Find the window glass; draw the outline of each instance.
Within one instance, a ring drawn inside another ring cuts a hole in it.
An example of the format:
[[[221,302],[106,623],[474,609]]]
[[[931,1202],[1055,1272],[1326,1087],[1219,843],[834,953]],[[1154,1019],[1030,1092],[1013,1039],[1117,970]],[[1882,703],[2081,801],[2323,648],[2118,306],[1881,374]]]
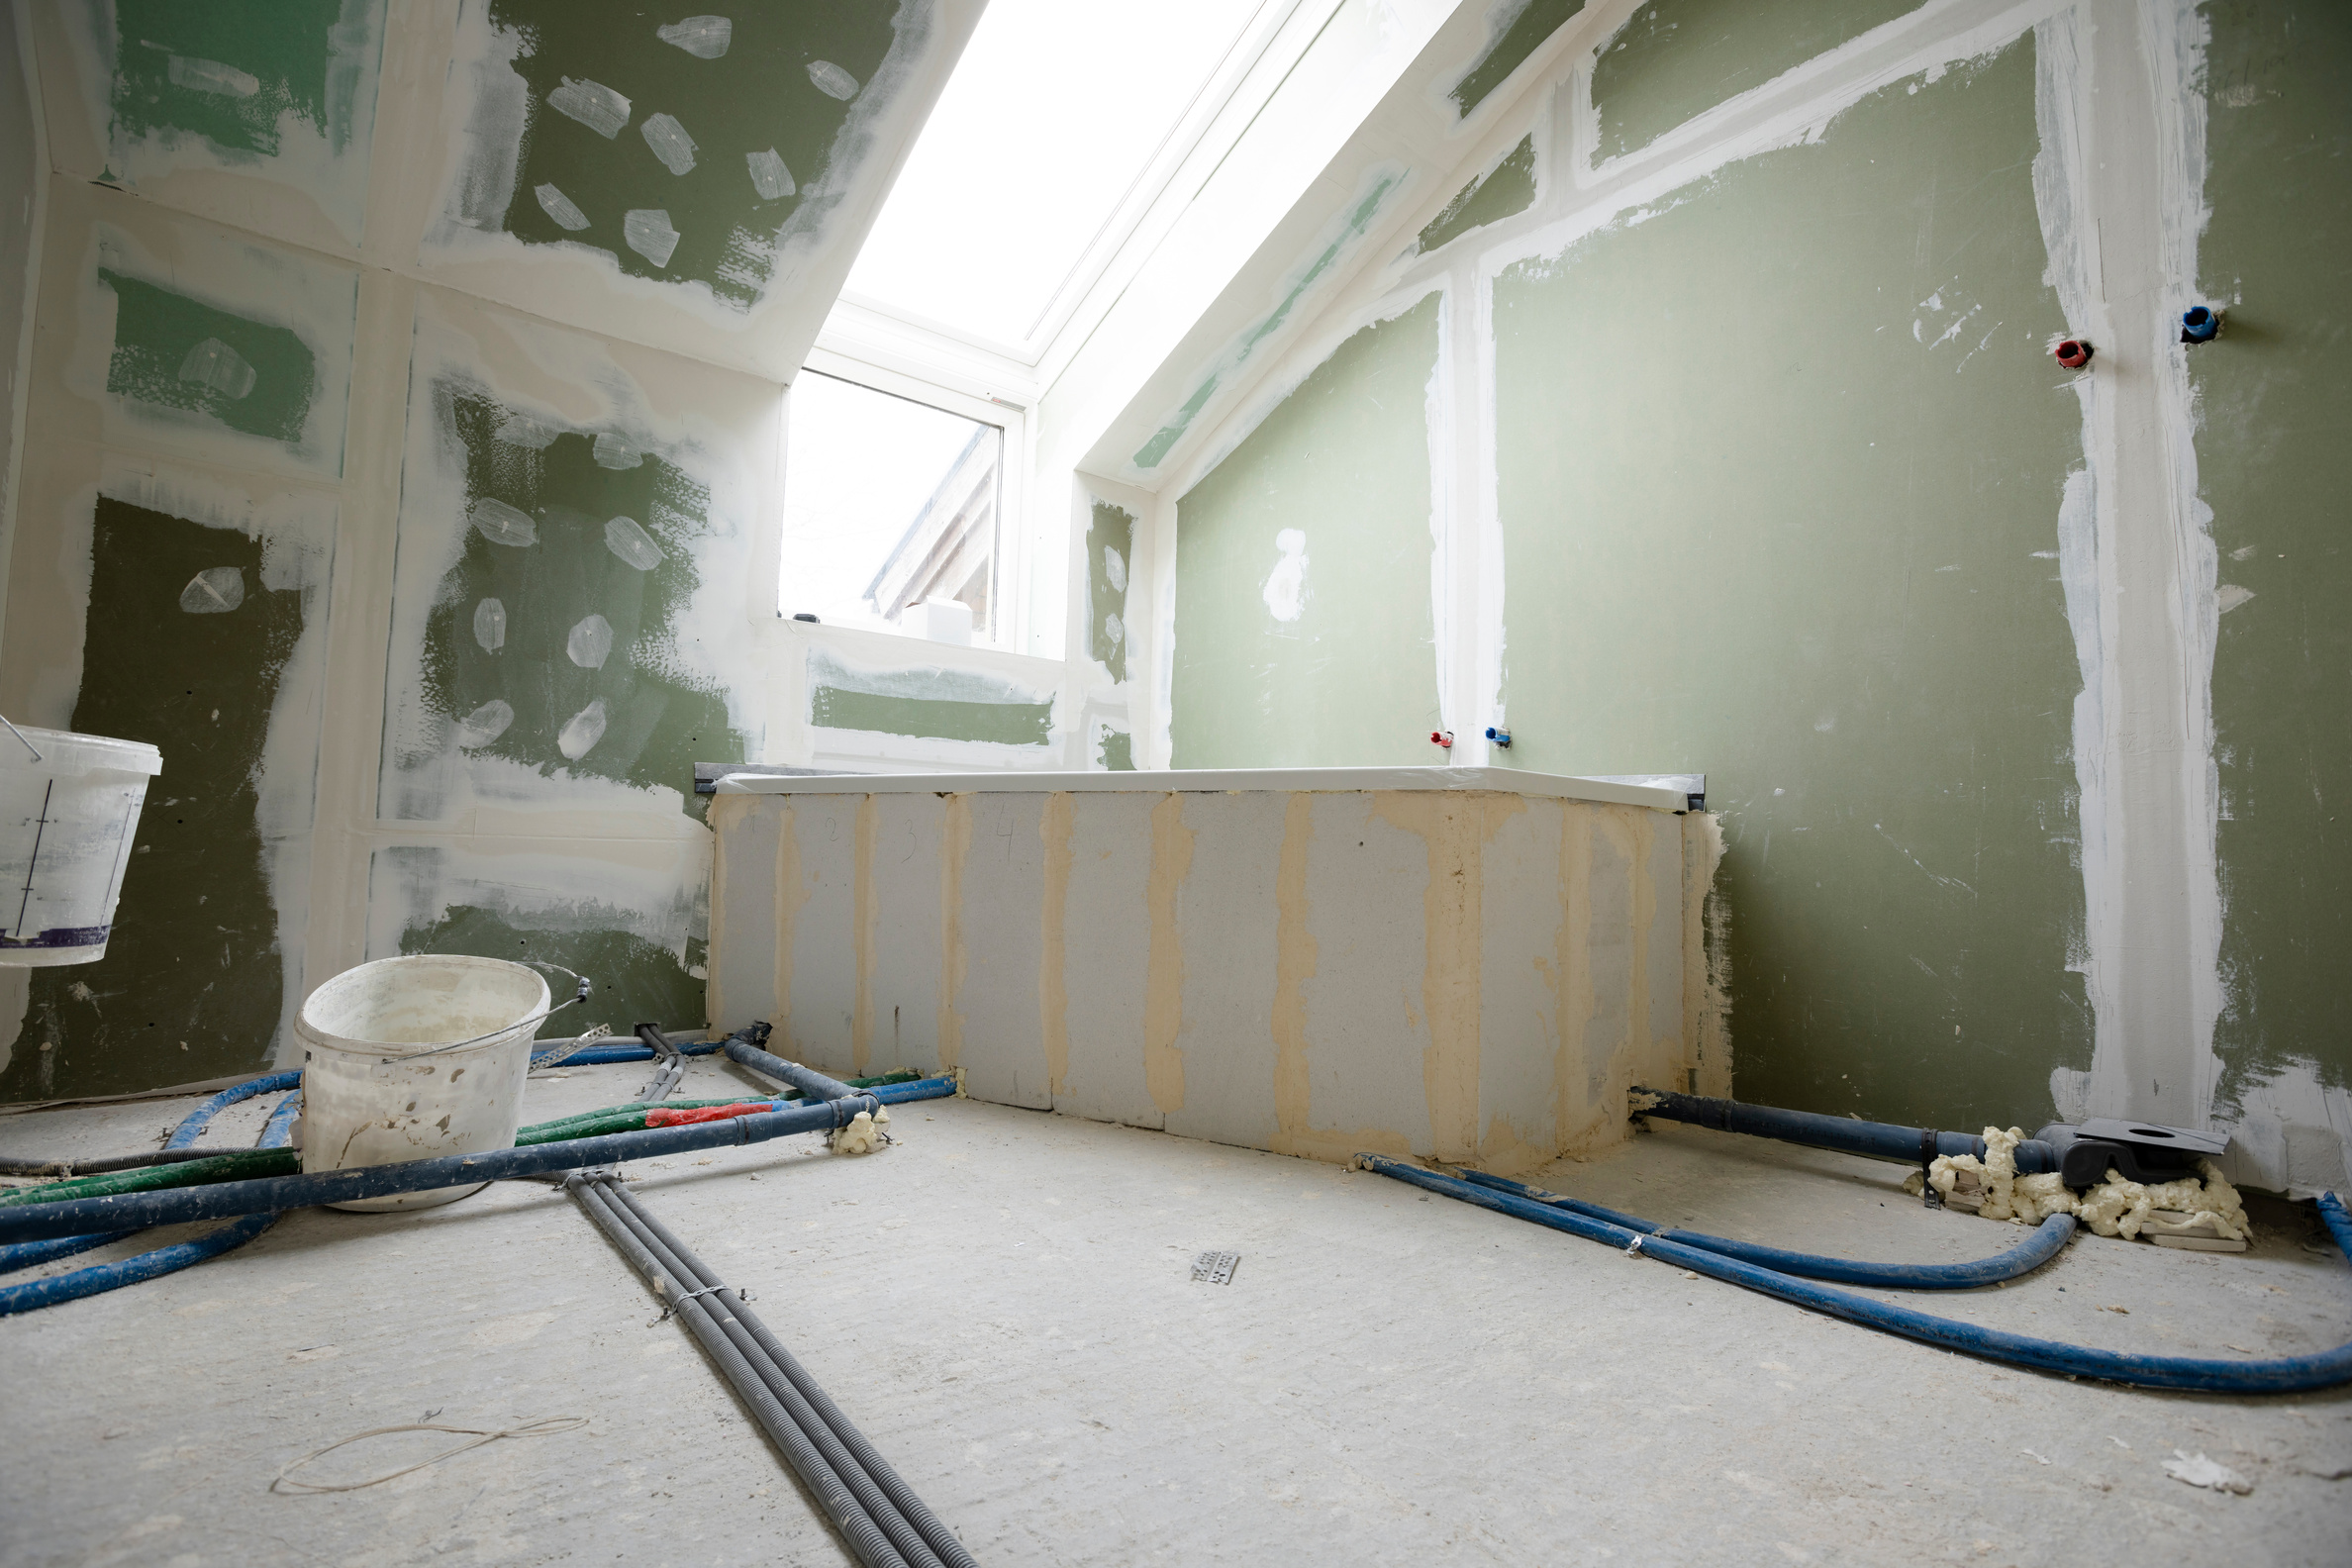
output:
[[[995,574],[1003,431],[998,427],[824,374],[805,370],[790,387],[780,592],[781,613],[957,641],[966,639],[962,616],[969,611],[969,640],[995,640]]]

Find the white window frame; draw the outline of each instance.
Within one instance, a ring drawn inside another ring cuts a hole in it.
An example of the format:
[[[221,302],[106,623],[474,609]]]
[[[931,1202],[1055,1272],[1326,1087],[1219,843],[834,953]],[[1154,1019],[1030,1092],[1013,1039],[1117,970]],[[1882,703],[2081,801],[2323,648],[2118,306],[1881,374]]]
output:
[[[1027,498],[1030,453],[1028,409],[1001,400],[974,396],[931,381],[818,346],[804,361],[804,369],[994,427],[1001,431],[991,625],[986,637],[976,634],[971,647],[1022,653],[1029,646],[1030,571],[1035,549]],[[789,619],[795,608],[784,601],[782,583],[783,558],[780,551],[772,596],[779,619]],[[788,498],[793,470],[788,413],[784,435],[783,488]],[[893,634],[926,647],[949,646],[905,631]]]

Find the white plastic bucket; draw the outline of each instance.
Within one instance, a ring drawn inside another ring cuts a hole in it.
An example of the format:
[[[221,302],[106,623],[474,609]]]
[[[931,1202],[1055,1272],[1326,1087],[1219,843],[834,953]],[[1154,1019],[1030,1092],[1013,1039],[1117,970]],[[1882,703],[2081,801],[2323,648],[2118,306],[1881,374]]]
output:
[[[517,1130],[534,1030],[550,1002],[544,979],[529,968],[500,960],[462,955],[417,955],[374,961],[346,971],[318,988],[303,1005],[294,1028],[304,1049],[301,1156],[306,1173],[510,1148]],[[332,1205],[362,1213],[431,1207],[462,1199],[488,1183],[476,1183]],[[493,1037],[453,1049],[436,1048],[486,1034]]]
[[[148,779],[162,770],[160,754],[152,744],[26,727],[16,735],[0,730],[0,965],[28,967],[75,964],[103,958]]]

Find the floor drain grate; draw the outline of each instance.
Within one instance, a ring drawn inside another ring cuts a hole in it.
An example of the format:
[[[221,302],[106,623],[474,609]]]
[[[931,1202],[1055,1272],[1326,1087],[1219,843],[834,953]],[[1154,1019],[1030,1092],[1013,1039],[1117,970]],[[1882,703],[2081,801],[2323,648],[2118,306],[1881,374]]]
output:
[[[1230,1283],[1240,1258],[1240,1254],[1224,1251],[1208,1251],[1198,1254],[1193,1262],[1191,1276],[1192,1281],[1224,1285]]]

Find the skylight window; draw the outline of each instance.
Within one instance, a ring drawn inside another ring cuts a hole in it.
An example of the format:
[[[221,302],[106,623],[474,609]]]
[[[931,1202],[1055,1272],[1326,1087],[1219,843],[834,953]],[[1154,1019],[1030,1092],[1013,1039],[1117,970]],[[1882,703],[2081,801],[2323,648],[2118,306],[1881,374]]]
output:
[[[847,278],[847,293],[970,337],[1019,347],[1037,335],[1125,202],[1234,53],[1254,18],[1279,10],[1279,0],[1188,0],[1182,5],[1145,5],[1125,0],[991,0]]]

